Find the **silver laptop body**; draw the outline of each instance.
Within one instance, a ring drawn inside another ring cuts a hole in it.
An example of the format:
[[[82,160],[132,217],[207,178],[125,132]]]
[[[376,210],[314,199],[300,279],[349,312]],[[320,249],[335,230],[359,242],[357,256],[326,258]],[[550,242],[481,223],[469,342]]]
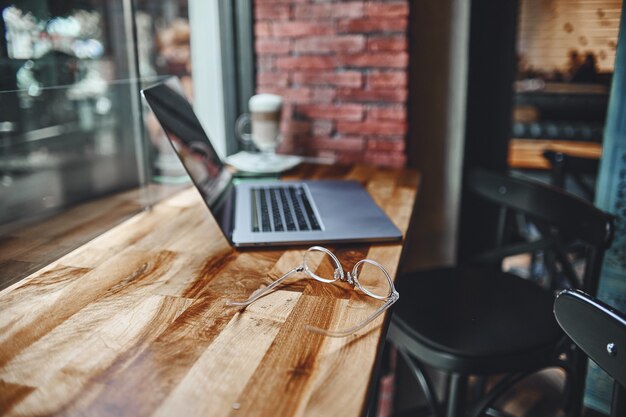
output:
[[[240,182],[227,170],[215,151],[184,94],[177,78],[173,77],[146,89],[142,93],[207,206],[231,244],[240,247],[246,246],[352,242],[394,241],[401,239],[402,234],[381,209],[377,206],[363,187],[357,181],[334,180],[300,181],[264,180],[246,180]]]

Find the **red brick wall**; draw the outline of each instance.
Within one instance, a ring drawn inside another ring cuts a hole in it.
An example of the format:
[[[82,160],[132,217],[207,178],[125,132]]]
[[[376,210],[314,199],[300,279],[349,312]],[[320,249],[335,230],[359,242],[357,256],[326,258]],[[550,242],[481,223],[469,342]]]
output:
[[[407,28],[408,0],[335,1],[301,0],[255,0],[255,46],[257,58],[257,91],[274,93],[283,96],[285,103],[283,115],[284,152],[333,157],[342,162],[361,162],[392,166],[403,166],[406,160],[405,154],[407,82]]]

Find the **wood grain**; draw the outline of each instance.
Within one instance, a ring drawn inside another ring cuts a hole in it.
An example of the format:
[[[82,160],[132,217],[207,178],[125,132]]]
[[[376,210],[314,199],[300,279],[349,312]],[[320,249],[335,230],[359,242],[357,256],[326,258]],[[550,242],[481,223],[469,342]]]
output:
[[[145,207],[149,206],[169,195],[181,190],[180,186],[151,185],[144,188],[122,192],[79,204],[46,218],[40,219],[28,224],[14,225],[4,225],[0,231],[0,289],[7,287],[84,244],[139,212]]]
[[[290,249],[234,250],[224,238],[194,189],[188,189],[121,223],[0,293],[0,412],[4,415],[168,416],[173,415],[224,416],[356,416],[362,414],[380,340],[383,317],[347,338],[330,338],[304,330],[307,324],[330,329],[342,329],[367,317],[379,304],[344,284],[324,284],[299,275],[242,311],[225,306],[226,299],[242,299],[301,262],[305,247]],[[420,176],[412,170],[392,170],[361,166],[354,167],[305,165],[287,176],[294,178],[346,178],[359,180],[405,234],[408,227]],[[395,277],[402,250],[402,243],[341,245],[331,247],[347,269],[364,256],[380,261]]]

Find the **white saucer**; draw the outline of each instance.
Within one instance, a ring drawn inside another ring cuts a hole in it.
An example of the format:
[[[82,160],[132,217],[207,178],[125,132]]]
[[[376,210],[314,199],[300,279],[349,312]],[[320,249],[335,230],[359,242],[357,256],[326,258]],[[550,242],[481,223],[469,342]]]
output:
[[[242,151],[238,153],[228,156],[225,160],[225,162],[240,171],[252,173],[277,173],[285,171],[298,165],[302,160],[300,156],[274,154],[254,153]]]

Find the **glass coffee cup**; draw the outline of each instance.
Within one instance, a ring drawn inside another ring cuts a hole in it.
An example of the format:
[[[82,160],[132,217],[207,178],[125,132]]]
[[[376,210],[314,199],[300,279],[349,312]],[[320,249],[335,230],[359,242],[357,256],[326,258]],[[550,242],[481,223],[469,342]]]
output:
[[[281,141],[280,124],[282,105],[282,97],[277,95],[264,93],[255,95],[250,98],[248,103],[249,113],[244,113],[237,119],[235,127],[235,132],[239,140],[245,143],[251,143],[264,154],[274,154]]]

